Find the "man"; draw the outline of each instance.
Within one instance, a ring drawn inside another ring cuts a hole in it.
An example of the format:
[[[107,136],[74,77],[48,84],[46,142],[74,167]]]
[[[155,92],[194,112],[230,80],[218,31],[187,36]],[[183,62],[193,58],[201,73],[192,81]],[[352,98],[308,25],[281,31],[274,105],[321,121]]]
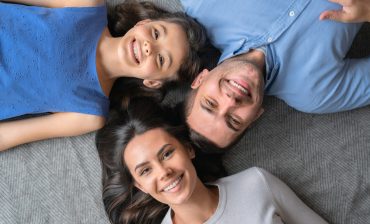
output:
[[[370,21],[370,0],[353,0],[348,4],[346,0],[336,0],[344,6],[340,9],[337,4],[321,0],[275,0],[253,1],[237,0],[230,2],[219,0],[182,0],[186,12],[204,25],[213,44],[222,51],[220,62],[227,60],[211,71],[205,70],[195,80],[192,85],[193,91],[188,99],[187,112],[187,121],[192,130],[206,138],[219,147],[226,147],[236,140],[239,135],[256,119],[262,114],[261,104],[264,90],[266,94],[275,96],[283,100],[289,105],[301,111],[316,113],[325,113],[348,110],[370,104],[370,58],[358,59],[343,59],[351,45],[354,38],[362,24],[348,24],[318,20],[333,19],[349,22],[356,21]]]

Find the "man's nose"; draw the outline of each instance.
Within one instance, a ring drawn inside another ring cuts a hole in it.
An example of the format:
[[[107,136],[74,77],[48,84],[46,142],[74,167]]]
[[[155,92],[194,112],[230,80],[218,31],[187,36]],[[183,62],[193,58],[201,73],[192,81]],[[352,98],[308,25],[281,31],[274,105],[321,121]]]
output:
[[[144,41],[144,52],[146,56],[149,56],[152,52],[152,44],[149,42],[148,41]]]
[[[223,100],[225,105],[229,105],[232,106],[237,105],[241,103],[241,101],[240,97],[236,95],[233,91],[228,89],[224,89],[223,92],[223,96],[224,100]]]

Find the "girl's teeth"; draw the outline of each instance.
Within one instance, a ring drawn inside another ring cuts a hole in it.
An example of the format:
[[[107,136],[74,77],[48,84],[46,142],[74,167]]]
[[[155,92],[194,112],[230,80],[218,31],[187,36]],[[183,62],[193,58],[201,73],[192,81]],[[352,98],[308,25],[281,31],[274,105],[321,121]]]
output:
[[[139,59],[138,54],[139,53],[138,50],[137,45],[135,40],[132,45],[133,45],[133,49],[134,55],[135,58],[137,63],[139,63]]]

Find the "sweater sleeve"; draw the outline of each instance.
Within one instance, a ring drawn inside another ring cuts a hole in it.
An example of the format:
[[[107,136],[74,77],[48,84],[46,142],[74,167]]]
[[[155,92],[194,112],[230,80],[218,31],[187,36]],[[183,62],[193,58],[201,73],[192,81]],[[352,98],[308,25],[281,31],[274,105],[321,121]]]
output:
[[[257,168],[258,172],[266,184],[268,188],[272,195],[274,202],[277,207],[278,214],[281,218],[286,224],[294,224],[298,223],[303,224],[313,224],[311,223],[320,224],[327,224],[327,222],[317,214],[299,199],[297,195],[284,183],[276,177],[261,168]]]

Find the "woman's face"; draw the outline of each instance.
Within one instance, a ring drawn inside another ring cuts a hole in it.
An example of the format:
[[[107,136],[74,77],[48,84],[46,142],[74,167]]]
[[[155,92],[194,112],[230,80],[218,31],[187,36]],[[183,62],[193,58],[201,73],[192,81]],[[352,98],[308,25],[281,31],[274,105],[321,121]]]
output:
[[[183,29],[178,24],[162,21],[143,20],[138,23],[123,36],[120,43],[122,47],[119,50],[119,57],[121,58],[123,69],[134,75],[138,78],[159,81],[176,79],[176,74],[179,69],[181,64],[188,53],[188,43],[186,35]]]
[[[135,181],[135,186],[144,192],[150,195],[157,200],[170,206],[185,203],[191,196],[195,188],[198,178],[194,167],[191,161],[194,156],[194,151],[186,148],[176,139],[160,128],[156,128],[148,131],[143,134],[135,136],[128,144],[123,155],[126,164]]]

